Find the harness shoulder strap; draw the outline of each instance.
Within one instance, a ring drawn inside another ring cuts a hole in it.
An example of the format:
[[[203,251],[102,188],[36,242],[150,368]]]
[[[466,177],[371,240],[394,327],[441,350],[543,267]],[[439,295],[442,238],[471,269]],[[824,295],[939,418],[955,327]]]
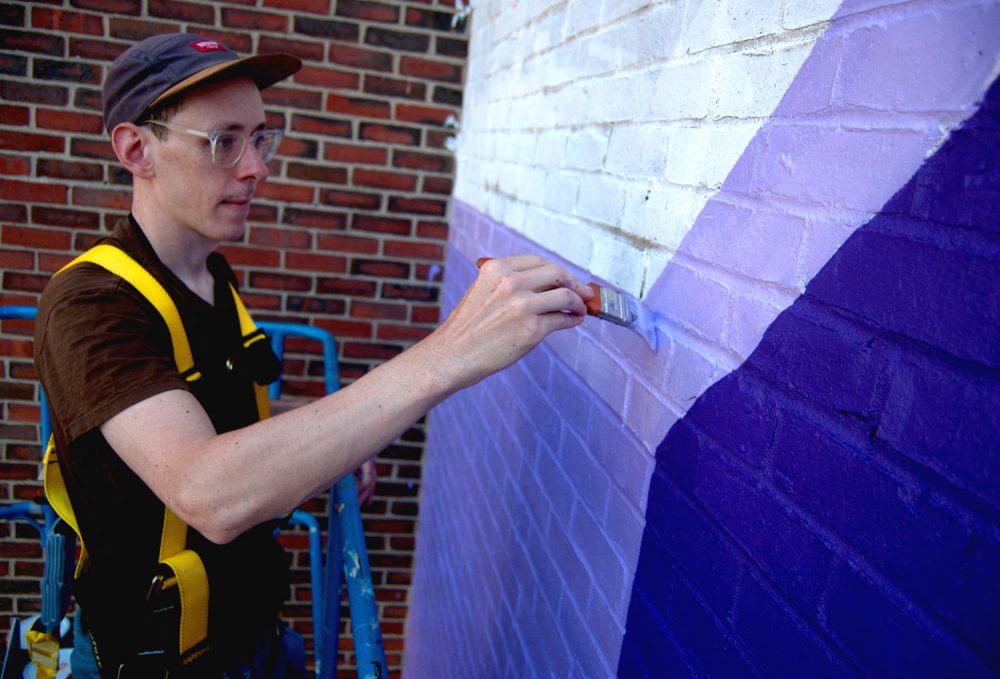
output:
[[[175,363],[179,372],[188,381],[197,381],[202,375],[195,369],[192,351],[178,310],[170,295],[151,274],[123,250],[111,244],[101,244],[90,249],[57,271],[56,275],[80,263],[87,262],[98,265],[128,282],[151,303],[163,319],[169,331]],[[55,511],[80,536],[78,524],[65,487],[53,442],[50,437],[43,462],[45,491]],[[161,561],[185,548],[186,541],[186,525],[166,507],[159,555]],[[245,347],[267,338],[256,326],[234,287],[231,283],[229,287],[235,304]],[[266,386],[254,384],[259,416],[263,419],[269,416],[269,401]],[[86,551],[81,537],[82,554],[77,566],[77,575],[84,568]]]
[[[161,284],[135,260],[119,248],[109,244],[101,244],[90,249],[59,270],[56,275],[75,265],[85,262],[96,264],[125,280],[139,291],[156,309],[166,324],[170,335],[175,363],[179,373],[189,381],[200,379],[201,373],[195,370],[192,352],[176,305]],[[43,462],[43,476],[46,495],[57,514],[72,527],[80,539],[82,550],[76,569],[77,576],[86,567],[86,551],[76,517],[68,496],[57,458],[53,441],[50,437]],[[165,508],[159,557],[161,561],[185,548],[187,526],[169,509]]]
[[[138,290],[156,309],[166,324],[170,334],[174,358],[179,373],[189,381],[198,380],[201,375],[195,370],[192,352],[177,308],[171,297],[163,287],[150,273],[131,257],[119,248],[109,244],[101,244],[90,249],[56,272],[56,275],[71,267],[83,262],[94,263],[125,280]]]
[[[267,337],[262,330],[258,329],[247,310],[235,288],[231,283],[229,287],[232,294],[240,324],[243,347],[247,348],[259,341],[266,341]],[[267,385],[263,385],[254,381],[255,399],[260,420],[267,419],[270,415],[270,403]]]

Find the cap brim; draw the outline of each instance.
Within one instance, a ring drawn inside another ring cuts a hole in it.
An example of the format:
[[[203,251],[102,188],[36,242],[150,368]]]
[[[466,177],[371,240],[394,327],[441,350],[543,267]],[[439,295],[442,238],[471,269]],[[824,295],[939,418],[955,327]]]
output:
[[[302,62],[298,57],[286,54],[265,54],[245,57],[213,65],[179,82],[161,94],[147,106],[148,110],[167,100],[193,88],[228,78],[243,76],[253,80],[258,88],[262,90],[292,75],[301,68]]]

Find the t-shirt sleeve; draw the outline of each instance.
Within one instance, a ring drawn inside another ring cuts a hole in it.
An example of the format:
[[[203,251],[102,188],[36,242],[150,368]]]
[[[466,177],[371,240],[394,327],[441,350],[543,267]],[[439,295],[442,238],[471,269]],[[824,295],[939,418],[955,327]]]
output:
[[[174,389],[188,390],[187,384],[178,374],[166,325],[153,307],[139,293],[116,277],[83,264],[53,278],[40,303],[36,344],[36,366],[53,415],[53,427],[61,427],[64,439],[69,443],[131,406],[159,393]]]

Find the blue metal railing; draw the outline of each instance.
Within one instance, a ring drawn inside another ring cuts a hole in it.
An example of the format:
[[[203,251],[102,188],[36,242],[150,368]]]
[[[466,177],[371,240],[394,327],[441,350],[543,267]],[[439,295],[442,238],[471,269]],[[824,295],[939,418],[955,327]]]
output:
[[[35,306],[0,306],[0,320],[5,319],[24,319],[33,320],[36,318],[37,310]],[[51,431],[51,422],[44,391],[39,387],[41,439],[43,443],[48,440],[49,435]]]
[[[317,661],[317,677],[331,679],[336,676],[337,641],[340,623],[340,594],[342,582],[347,588],[358,679],[389,677],[381,633],[353,474],[347,474],[330,489],[327,523],[328,541],[324,582],[320,584],[313,580],[313,596],[314,642]],[[261,321],[256,324],[271,336],[272,348],[281,360],[284,355],[284,340],[290,336],[311,339],[321,343],[323,354],[324,384],[327,395],[340,389],[338,364],[335,341],[331,333],[322,329],[300,324]],[[280,398],[281,378],[270,385],[270,398]],[[310,558],[312,563],[318,563],[311,544]]]
[[[17,502],[0,505],[0,520],[17,521],[24,521],[36,529],[39,533],[40,540],[44,543],[45,539],[50,533],[58,517],[50,506],[33,502]],[[37,311],[36,307],[32,306],[0,306],[0,319],[22,319],[35,320]],[[51,423],[44,392],[39,385],[40,417],[40,439],[43,443],[48,440],[51,430]]]

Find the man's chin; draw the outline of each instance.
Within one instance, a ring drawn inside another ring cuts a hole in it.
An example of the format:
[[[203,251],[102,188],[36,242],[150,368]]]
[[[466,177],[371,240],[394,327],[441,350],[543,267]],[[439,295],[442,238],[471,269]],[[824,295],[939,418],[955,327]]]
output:
[[[243,239],[247,230],[247,213],[249,209],[240,211],[229,209],[223,209],[218,217],[215,227],[218,239],[222,242],[226,242],[239,241]]]
[[[220,242],[227,243],[235,243],[242,242],[244,238],[246,231],[245,227],[237,232],[229,233],[225,234],[220,240]]]

